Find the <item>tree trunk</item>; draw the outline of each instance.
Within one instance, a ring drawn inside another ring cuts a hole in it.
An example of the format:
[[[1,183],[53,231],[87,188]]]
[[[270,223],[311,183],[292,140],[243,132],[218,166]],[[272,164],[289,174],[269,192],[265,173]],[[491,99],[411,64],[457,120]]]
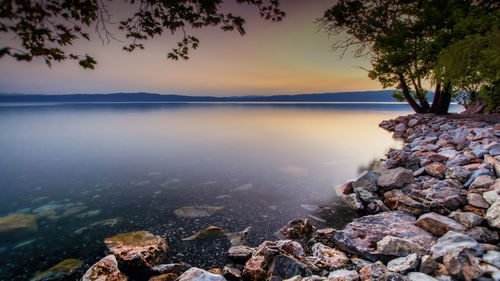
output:
[[[415,89],[416,95],[420,104],[420,105],[424,112],[430,112],[430,106],[426,98],[420,90],[421,90],[421,87],[419,87],[414,79],[412,79],[412,82]]]
[[[430,112],[433,113],[437,113],[437,109],[438,109],[441,97],[441,84],[439,83],[437,83],[435,88],[434,95]]]
[[[399,80],[400,80],[400,84],[403,94],[403,95],[409,104],[416,113],[424,113],[424,111],[420,105],[414,100],[410,93],[407,85],[403,75],[402,74],[398,74]]]
[[[451,102],[451,85],[452,84],[448,83],[447,84],[443,89],[441,96],[438,115],[439,114],[447,114],[448,112],[449,106]]]
[[[440,84],[436,84],[436,89],[430,113],[443,114],[447,114],[448,112],[449,106],[451,102],[451,84],[447,83],[442,89]]]

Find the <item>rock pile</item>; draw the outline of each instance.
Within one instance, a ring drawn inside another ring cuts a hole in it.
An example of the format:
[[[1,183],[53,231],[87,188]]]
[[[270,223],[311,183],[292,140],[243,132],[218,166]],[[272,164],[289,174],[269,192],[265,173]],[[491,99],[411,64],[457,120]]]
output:
[[[418,280],[467,280],[500,280],[500,250],[498,246],[500,225],[500,124],[491,124],[480,121],[450,118],[432,115],[409,115],[382,122],[379,126],[394,132],[395,137],[404,138],[405,148],[389,150],[382,172],[366,171],[355,180],[340,187],[342,199],[362,216],[351,222],[343,230],[325,229],[316,229],[308,219],[295,219],[275,233],[280,240],[264,242],[256,248],[240,245],[231,247],[228,251],[228,259],[232,262],[222,268],[205,270],[182,264],[160,264],[163,260],[168,247],[163,239],[148,232],[131,233],[107,239],[106,243],[111,254],[89,269],[82,280],[128,280],[119,269],[142,268],[151,276],[150,280],[209,281],[241,280],[302,281],[329,280],[333,281]],[[224,235],[223,229],[211,228],[189,239]],[[178,211],[178,216],[189,216],[187,210]]]

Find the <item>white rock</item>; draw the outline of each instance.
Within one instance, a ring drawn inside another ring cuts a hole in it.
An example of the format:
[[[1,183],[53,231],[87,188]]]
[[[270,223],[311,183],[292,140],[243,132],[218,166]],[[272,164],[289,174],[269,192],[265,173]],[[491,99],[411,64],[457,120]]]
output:
[[[487,203],[492,204],[499,199],[500,196],[498,195],[497,191],[493,190],[491,190],[483,193],[483,197]]]
[[[202,269],[194,267],[192,267],[181,275],[177,280],[180,281],[226,281],[226,280],[223,276],[216,274],[211,273]]]

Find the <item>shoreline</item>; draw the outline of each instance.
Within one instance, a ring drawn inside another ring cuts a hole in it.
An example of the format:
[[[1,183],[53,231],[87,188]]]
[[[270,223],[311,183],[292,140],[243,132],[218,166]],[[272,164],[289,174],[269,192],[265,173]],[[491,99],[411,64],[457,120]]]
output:
[[[256,248],[236,244],[228,250],[228,258],[234,262],[222,268],[204,270],[181,263],[162,264],[168,246],[163,238],[147,232],[137,232],[118,235],[105,240],[108,255],[89,268],[81,280],[128,280],[127,274],[135,280],[199,280],[206,281],[241,280],[291,280],[295,281],[334,280],[500,280],[500,253],[498,232],[500,228],[500,126],[495,116],[486,122],[477,117],[454,114],[449,116],[419,115],[414,114],[380,122],[379,126],[404,140],[404,148],[389,150],[382,172],[366,171],[355,180],[340,187],[343,200],[361,215],[341,229],[316,229],[308,219],[294,219],[276,233],[280,240],[264,242]],[[198,233],[193,239],[207,239],[226,235],[231,239],[230,234],[216,228],[208,228]]]

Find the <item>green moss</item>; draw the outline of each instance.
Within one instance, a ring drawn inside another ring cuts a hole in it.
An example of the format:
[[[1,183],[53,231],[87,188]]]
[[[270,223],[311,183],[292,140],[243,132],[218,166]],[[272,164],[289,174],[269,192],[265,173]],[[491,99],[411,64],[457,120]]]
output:
[[[43,279],[57,278],[61,276],[67,275],[74,271],[74,270],[79,268],[84,264],[80,261],[75,259],[65,259],[47,270],[37,274],[30,281],[45,280]]]
[[[150,233],[146,231],[135,231],[137,232],[133,232],[118,234],[112,237],[108,238],[105,239],[105,243],[121,243],[129,245],[134,245],[139,246],[146,245],[148,244],[147,240],[155,239],[155,236]]]
[[[226,235],[224,230],[219,227],[211,226],[197,233],[192,236],[185,238],[182,240],[187,241],[197,239],[214,239],[220,237],[222,237]]]
[[[5,239],[14,239],[18,238],[23,235],[31,233],[37,231],[36,216],[31,214],[13,214],[0,218],[0,238]]]

